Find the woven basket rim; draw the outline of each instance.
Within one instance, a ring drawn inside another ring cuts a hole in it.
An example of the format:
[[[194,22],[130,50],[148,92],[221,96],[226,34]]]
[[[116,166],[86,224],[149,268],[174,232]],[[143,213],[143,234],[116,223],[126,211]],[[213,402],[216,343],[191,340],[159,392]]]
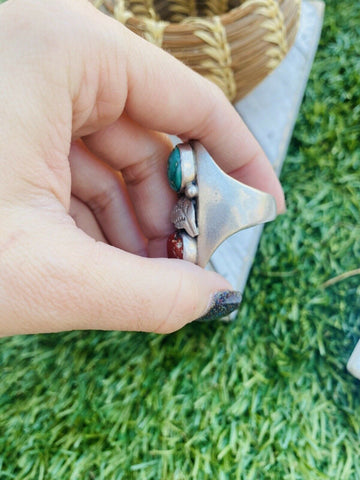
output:
[[[246,94],[282,61],[294,41],[298,25],[301,0],[246,0],[237,5],[228,7],[228,12],[222,4],[218,15],[186,15],[183,7],[178,12],[167,8],[166,2],[172,5],[177,0],[164,0],[149,9],[149,5],[156,0],[127,0],[125,6],[125,0],[91,0],[100,2],[106,11],[133,31],[149,41],[161,47],[186,64],[220,86],[231,101],[236,101]],[[223,0],[200,0],[204,3],[211,3]],[[161,15],[169,15],[169,20],[157,18]],[[199,7],[197,12],[207,12]],[[170,21],[175,18],[180,21]],[[192,7],[191,12],[196,12]]]
[[[170,20],[147,18],[138,16],[129,8],[125,9],[124,12],[128,12],[130,15],[127,21],[131,21],[137,24],[136,27],[142,24],[145,26],[147,22],[152,22],[155,24],[166,24],[166,28],[170,30],[174,29],[179,30],[179,27],[184,28],[186,31],[191,30],[192,23],[207,21],[211,21],[215,17],[219,17],[224,26],[231,24],[240,19],[246,19],[247,15],[243,13],[246,9],[251,10],[252,5],[248,2],[250,0],[246,0],[239,5],[229,9],[227,12],[217,15],[206,15],[202,16],[196,15],[190,16],[178,22],[168,21]],[[114,13],[112,5],[108,0],[104,0],[103,3],[108,9]],[[279,0],[280,5],[285,0]],[[249,17],[249,24],[252,23]],[[259,4],[263,1],[259,0]],[[230,18],[234,16],[236,18]]]
[[[146,27],[148,23],[164,25],[167,33],[182,34],[192,34],[199,24],[212,21],[215,17],[219,18],[224,27],[231,26],[242,20],[244,28],[246,20],[249,25],[253,25],[254,14],[252,10],[252,4],[249,3],[249,0],[245,0],[243,3],[230,9],[226,12],[219,15],[197,16],[190,16],[178,22],[160,19],[147,18],[138,16],[130,9],[126,9],[123,11],[130,14],[126,22],[135,27],[141,29]],[[102,1],[109,10],[112,10],[112,5],[106,0]],[[278,0],[278,4],[286,3],[286,0]],[[296,2],[293,2],[294,11],[297,10]],[[258,0],[260,5],[263,0]],[[245,13],[248,8],[249,14]]]
[[[190,32],[192,33],[195,27],[196,23],[200,24],[207,21],[209,22],[217,16],[225,27],[241,19],[245,19],[247,17],[242,13],[247,8],[246,2],[242,4],[229,10],[229,11],[219,15],[205,16],[190,16],[178,22],[173,22],[165,20],[159,20],[148,18],[145,19],[137,16],[130,10],[125,10],[131,13],[128,22],[132,22],[136,23],[138,28],[142,23],[145,27],[147,22],[152,22],[155,24],[166,24],[166,28],[169,33],[174,29],[174,33],[183,33]],[[236,18],[230,18],[234,16]]]

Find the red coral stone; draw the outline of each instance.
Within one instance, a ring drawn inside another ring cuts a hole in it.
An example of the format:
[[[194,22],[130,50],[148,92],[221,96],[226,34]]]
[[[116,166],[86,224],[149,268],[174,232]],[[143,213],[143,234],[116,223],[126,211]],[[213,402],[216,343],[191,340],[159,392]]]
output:
[[[181,233],[177,232],[175,232],[168,237],[167,244],[167,248],[168,258],[184,259],[183,258],[183,242]]]

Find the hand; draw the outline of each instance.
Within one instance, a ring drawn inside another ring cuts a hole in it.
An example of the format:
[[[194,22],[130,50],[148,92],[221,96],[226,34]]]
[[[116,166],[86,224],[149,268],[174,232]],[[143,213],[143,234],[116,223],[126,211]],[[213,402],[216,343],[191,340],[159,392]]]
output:
[[[0,6],[0,275],[0,331],[2,335],[82,329],[107,329],[170,332],[203,315],[214,293],[231,287],[223,278],[186,262],[154,257],[165,257],[166,237],[174,230],[169,221],[169,214],[176,198],[166,183],[166,159],[172,147],[165,133],[176,134],[184,140],[194,138],[201,141],[221,167],[236,178],[273,194],[281,211],[285,205],[280,184],[259,146],[219,89],[161,50],[149,44],[97,10],[84,0],[9,0]]]

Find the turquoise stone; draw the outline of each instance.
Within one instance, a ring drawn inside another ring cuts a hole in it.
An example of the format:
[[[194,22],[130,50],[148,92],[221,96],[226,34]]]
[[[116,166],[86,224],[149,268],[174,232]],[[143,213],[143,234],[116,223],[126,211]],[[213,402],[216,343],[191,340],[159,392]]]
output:
[[[168,167],[167,174],[169,182],[171,188],[177,192],[179,192],[181,188],[182,179],[181,164],[181,158],[179,149],[176,147],[171,153],[168,159]]]

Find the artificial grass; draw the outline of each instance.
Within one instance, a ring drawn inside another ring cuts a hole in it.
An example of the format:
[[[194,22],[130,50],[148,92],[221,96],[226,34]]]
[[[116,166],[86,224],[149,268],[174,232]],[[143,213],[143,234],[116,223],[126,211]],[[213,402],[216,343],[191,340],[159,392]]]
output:
[[[324,288],[324,281],[360,266],[360,106],[360,3],[347,0],[339,2],[331,0],[327,4],[323,35],[282,175],[288,206],[288,213],[266,226],[237,321],[232,324],[193,324],[170,336],[114,332],[86,332],[6,338],[0,341],[1,382],[0,387],[0,479],[155,479],[295,479],[360,479],[360,415],[359,382],[345,371],[346,361],[360,334],[359,276],[354,276]]]

